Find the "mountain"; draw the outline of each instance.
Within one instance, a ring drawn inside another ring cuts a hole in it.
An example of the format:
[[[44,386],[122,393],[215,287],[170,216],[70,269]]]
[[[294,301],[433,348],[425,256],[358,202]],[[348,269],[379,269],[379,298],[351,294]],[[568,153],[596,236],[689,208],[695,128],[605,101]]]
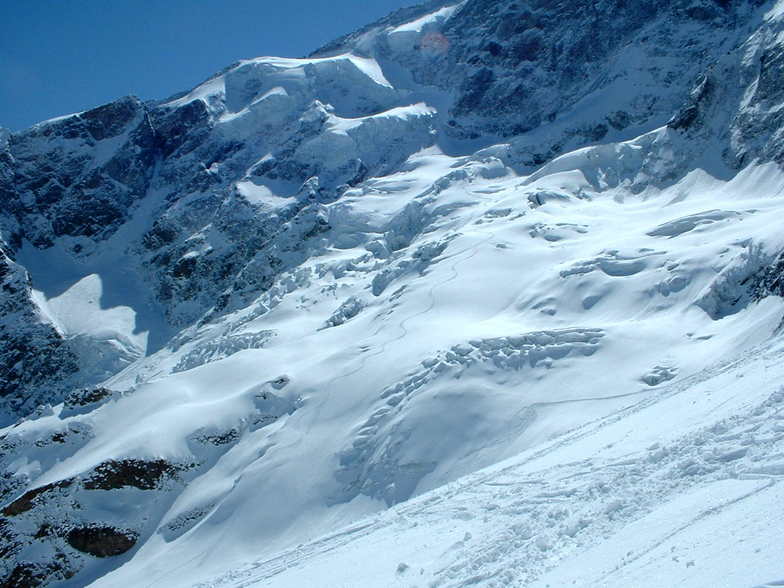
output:
[[[405,8],[301,59],[259,58],[234,64],[196,88],[166,100],[145,103],[133,97],[0,136],[0,413],[0,586],[456,586],[553,585],[617,586],[780,585],[783,552],[777,534],[784,441],[781,384],[784,277],[783,195],[784,1],[676,0],[657,3],[464,0]]]

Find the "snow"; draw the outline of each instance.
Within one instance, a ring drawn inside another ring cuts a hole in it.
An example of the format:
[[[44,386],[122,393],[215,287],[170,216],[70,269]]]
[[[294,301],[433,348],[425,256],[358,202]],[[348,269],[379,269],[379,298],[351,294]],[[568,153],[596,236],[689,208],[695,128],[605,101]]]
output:
[[[391,88],[393,87],[385,77],[381,68],[374,58],[363,58],[350,53],[346,56],[353,65],[370,78],[377,84]]]
[[[225,73],[214,77],[182,97],[169,103],[171,107],[178,107],[199,99],[210,105],[214,104],[213,97],[224,97],[229,114],[223,117],[223,122],[229,121],[256,104],[269,102],[271,98],[293,97],[312,90],[312,77],[325,76],[327,84],[333,82],[337,71],[342,77],[351,78],[359,85],[371,84],[378,87],[376,93],[395,92],[376,60],[348,53],[334,57],[315,59],[292,59],[272,57],[264,57],[242,61]]]
[[[406,24],[394,28],[390,33],[390,34],[398,32],[413,32],[420,33],[427,25],[431,25],[435,23],[440,23],[448,19],[454,12],[459,5],[455,5],[442,8],[436,12],[426,15]]]
[[[128,306],[118,306],[111,308],[102,308],[101,303],[103,288],[101,278],[96,274],[92,274],[79,281],[62,294],[47,300],[42,292],[34,291],[34,298],[45,317],[54,324],[65,337],[86,346],[91,350],[83,355],[92,357],[92,366],[85,366],[85,370],[92,381],[101,381],[146,354],[148,332],[136,332],[136,313]]]
[[[421,43],[428,33],[437,35],[440,28],[452,15],[459,5],[445,7],[430,14],[425,15],[411,22],[398,26],[386,31],[386,41],[391,49],[395,51],[411,51],[417,44]]]
[[[166,490],[132,499],[145,503],[162,496],[144,540],[124,565],[95,579],[92,585],[241,586],[362,585],[499,585],[554,577],[554,584],[623,585],[627,578],[657,577],[656,585],[694,585],[739,540],[725,536],[713,554],[699,533],[719,534],[725,519],[762,512],[753,505],[776,502],[782,438],[776,396],[783,363],[776,327],[784,316],[782,300],[775,297],[709,315],[707,299],[723,309],[735,278],[766,259],[754,252],[780,250],[784,180],[775,165],[753,167],[727,181],[697,169],[673,184],[633,193],[634,169],[657,153],[651,139],[584,149],[555,160],[530,177],[520,176],[491,154],[471,159],[449,157],[434,146],[415,153],[399,172],[365,182],[321,210],[335,228],[318,251],[245,309],[191,331],[180,342],[142,358],[144,333],[138,333],[138,303],[104,305],[105,287],[118,268],[77,266],[53,272],[58,252],[21,255],[41,290],[39,304],[64,333],[125,345],[141,357],[103,385],[122,393],[89,411],[53,410],[16,426],[11,435],[32,446],[44,431],[78,430],[72,451],[56,458],[44,446],[6,467],[11,475],[29,477],[34,488],[83,475],[109,460],[162,458],[195,471]],[[760,566],[735,562],[736,577],[749,585],[772,581],[781,548],[759,520],[738,531],[759,554]],[[255,206],[273,210],[286,203],[268,188],[243,181],[237,193]],[[94,503],[90,516],[109,521],[112,508]],[[400,110],[393,118],[428,115],[427,107]],[[674,563],[672,545],[684,551]]]
[[[295,201],[295,198],[285,198],[275,195],[270,189],[265,186],[258,186],[251,182],[242,182],[237,185],[237,189],[238,193],[254,206],[258,206],[273,210],[279,208],[283,207]]]
[[[137,219],[130,221],[102,248],[101,252],[85,260],[70,258],[62,242],[46,250],[39,250],[25,242],[16,256],[32,278],[34,298],[43,315],[68,337],[81,337],[85,340],[95,337],[100,341],[101,353],[110,364],[119,360],[110,373],[117,373],[116,367],[129,359],[133,360],[158,350],[171,335],[160,305],[154,302],[150,292],[142,277],[128,264],[117,261],[127,247],[129,235],[139,228],[145,213],[155,206],[153,197],[141,205]],[[106,372],[96,373],[97,382],[108,377]]]
[[[100,302],[103,292],[102,283],[99,275],[93,274],[76,283],[67,292],[42,303],[47,306],[54,321],[66,335],[89,334],[97,335],[104,331],[127,335],[130,340],[134,338],[133,332],[135,328],[135,313],[129,307],[117,307],[110,309],[100,309]],[[38,292],[39,300],[43,300],[43,294]],[[144,342],[141,337],[137,337],[140,343]],[[93,312],[93,308],[99,309]]]
[[[765,13],[765,20],[770,21],[775,21],[779,19],[784,13],[784,2],[778,1],[770,8],[770,10]]]
[[[379,121],[390,118],[396,118],[402,120],[419,117],[431,117],[436,114],[436,110],[424,103],[418,103],[409,106],[397,107],[376,115],[351,119],[344,119],[333,116],[331,118],[332,128],[336,132],[348,135],[350,131],[357,129],[359,127],[372,121]]]
[[[142,360],[107,382],[109,388],[134,391],[89,413],[91,432],[79,452],[40,475],[36,486],[85,472],[108,459],[141,456],[202,465],[203,472],[173,493],[155,531],[124,566],[94,582],[95,587],[120,583],[189,586],[203,580],[205,586],[322,585],[392,586],[406,583],[511,582],[560,570],[571,580],[572,566],[555,566],[593,548],[608,550],[601,569],[585,568],[587,586],[623,577],[602,575],[611,561],[630,574],[650,574],[685,586],[719,557],[696,546],[672,573],[660,561],[675,537],[694,543],[699,538],[682,529],[695,516],[707,533],[718,529],[695,499],[706,484],[724,517],[777,491],[764,486],[775,476],[780,435],[765,418],[759,433],[769,444],[741,444],[709,431],[711,424],[749,411],[776,392],[782,366],[778,348],[720,367],[768,340],[784,315],[782,300],[772,297],[715,320],[696,304],[757,244],[767,249],[780,245],[782,178],[775,166],[755,167],[727,182],[697,170],[671,186],[632,195],[629,180],[597,181],[598,172],[617,161],[623,145],[573,153],[530,177],[520,177],[495,159],[465,161],[428,149],[411,158],[407,170],[366,183],[325,209],[339,228],[330,244],[247,309],[192,334],[191,341]],[[647,555],[630,560],[614,533],[634,531],[648,516],[660,522],[637,548]],[[267,389],[284,407],[267,426],[254,425],[262,391]],[[667,472],[692,460],[710,465],[708,477],[667,478]],[[747,569],[739,562],[739,576],[758,583],[774,579],[772,566]],[[247,183],[240,192],[266,206],[274,195]],[[216,448],[193,441],[229,431],[235,440]],[[57,413],[17,427],[15,435],[33,435],[32,423],[57,422]],[[767,542],[764,557],[782,555],[774,542]],[[749,430],[751,415],[736,430]],[[362,560],[362,568],[339,564]]]
[[[772,585],[781,580],[781,510],[780,467],[760,463],[778,463],[783,440],[780,426],[782,403],[781,377],[784,364],[781,338],[737,362],[703,373],[690,382],[665,388],[660,398],[648,399],[499,464],[356,523],[198,586],[221,587],[302,586],[313,585],[382,587],[417,585],[468,586],[530,585],[539,588],[560,585],[601,586],[703,586]],[[714,469],[692,474],[687,469],[709,464]],[[744,447],[742,451],[726,450],[734,446]]]
[[[158,180],[128,221],[91,259],[68,258],[62,242],[43,252],[25,243],[17,259],[29,271],[40,311],[90,363],[81,368],[108,392],[93,404],[46,407],[2,432],[4,476],[25,488],[63,490],[14,520],[34,533],[40,517],[68,524],[109,524],[139,530],[136,548],[110,563],[85,558],[85,571],[58,585],[187,587],[389,586],[756,586],[781,584],[784,447],[784,301],[777,294],[755,297],[748,288],[784,251],[784,174],[777,165],[752,163],[736,174],[725,168],[715,150],[704,151],[659,120],[607,135],[604,144],[570,150],[533,171],[519,165],[514,154],[541,139],[542,131],[458,157],[438,131],[449,97],[432,89],[398,90],[375,58],[346,54],[318,59],[260,58],[239,63],[168,106],[203,100],[213,116],[215,139],[254,145],[244,161],[224,160],[211,168],[228,195],[216,207],[242,203],[243,220],[281,214],[310,198],[306,212],[323,230],[300,240],[293,220],[277,228],[274,254],[283,267],[271,287],[173,334],[139,270],[118,264],[153,224],[170,194]],[[82,483],[103,465],[124,460],[165,460],[177,472],[154,489],[91,490]],[[248,174],[230,184],[220,170],[278,157],[313,174],[303,186]],[[227,249],[228,238],[194,212],[193,230],[176,259],[198,259]],[[401,50],[451,16],[454,5],[386,32],[392,50]],[[657,82],[632,74],[588,91],[569,124],[590,120],[608,94],[628,84]],[[187,193],[174,206],[183,208],[225,195],[216,191]],[[374,176],[333,186],[357,161]],[[282,148],[281,135],[305,128]],[[490,138],[459,145],[464,153]],[[108,143],[98,160],[112,155]]]

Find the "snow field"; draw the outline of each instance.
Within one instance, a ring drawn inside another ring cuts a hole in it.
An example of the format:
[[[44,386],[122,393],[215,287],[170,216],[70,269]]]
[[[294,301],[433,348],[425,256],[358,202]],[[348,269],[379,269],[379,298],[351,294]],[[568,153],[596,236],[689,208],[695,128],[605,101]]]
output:
[[[770,173],[772,193],[747,194],[741,179],[730,185],[698,174],[668,189],[631,196],[622,187],[596,192],[581,173],[563,172],[530,183],[509,173],[482,178],[483,163],[439,177],[455,161],[426,151],[414,169],[378,182],[378,190],[334,206],[341,216],[363,221],[347,225],[361,243],[351,248],[330,248],[260,299],[258,307],[226,318],[223,327],[207,327],[167,359],[156,359],[158,370],[117,407],[144,432],[166,427],[168,441],[143,437],[121,440],[123,451],[191,460],[189,446],[172,440],[192,438],[199,431],[239,430],[237,439],[219,449],[209,473],[191,481],[160,523],[160,530],[139,550],[137,569],[133,560],[117,571],[125,578],[149,578],[151,561],[169,562],[198,552],[198,574],[205,576],[300,542],[381,507],[395,504],[610,415],[659,397],[662,391],[769,337],[782,317],[782,306],[773,298],[721,318],[721,327],[694,303],[749,249],[748,234],[761,244],[776,237],[777,176]],[[271,382],[285,375],[287,384],[277,394],[295,409],[260,430],[249,426],[259,379]],[[549,569],[553,546],[607,507],[590,501],[565,533],[532,535],[538,559],[531,578]],[[236,320],[243,342],[259,333],[260,348],[211,354],[209,342]],[[214,552],[215,534],[227,532],[236,542],[230,554]],[[132,368],[110,382],[117,389],[134,385],[140,368]],[[641,496],[628,515],[654,508],[659,496]],[[190,512],[194,519],[181,534],[165,530]],[[119,448],[96,433],[95,450],[112,454]],[[432,189],[420,185],[426,166],[433,166]],[[189,585],[174,572],[166,572],[166,585]],[[507,568],[501,548],[486,561]],[[462,577],[465,561],[443,577]],[[353,301],[340,322],[333,319],[347,301]],[[721,460],[713,460],[727,470],[736,459]],[[570,503],[584,490],[565,491]],[[380,222],[393,208],[395,220]],[[660,463],[646,475],[661,475]],[[164,403],[149,413],[150,402]],[[206,357],[191,364],[183,358]],[[515,579],[528,568],[515,568]],[[411,245],[395,251],[401,240]]]
[[[780,339],[737,360],[662,389],[660,397],[648,399],[488,468],[328,535],[199,586],[232,587],[331,585],[335,586],[537,586],[723,586],[775,584],[781,573],[780,511],[784,396],[781,386],[784,352]]]

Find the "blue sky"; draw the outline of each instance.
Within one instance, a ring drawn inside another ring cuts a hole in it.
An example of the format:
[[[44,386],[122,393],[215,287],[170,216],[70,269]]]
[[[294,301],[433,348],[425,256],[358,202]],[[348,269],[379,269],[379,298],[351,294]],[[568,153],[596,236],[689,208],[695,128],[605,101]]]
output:
[[[219,70],[239,60],[264,55],[301,57],[340,35],[350,32],[398,8],[419,3],[415,0],[277,0],[8,0],[0,0],[0,125],[16,131],[46,119],[91,108],[128,94],[135,94],[144,100],[165,98],[176,92],[191,88]]]

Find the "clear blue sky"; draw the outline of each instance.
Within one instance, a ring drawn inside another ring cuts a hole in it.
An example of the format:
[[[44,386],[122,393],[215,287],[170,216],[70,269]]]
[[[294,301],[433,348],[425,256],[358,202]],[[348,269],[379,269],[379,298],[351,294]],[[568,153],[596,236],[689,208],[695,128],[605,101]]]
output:
[[[128,94],[135,94],[144,100],[165,98],[174,93],[191,88],[221,69],[239,60],[265,55],[302,57],[328,41],[354,30],[403,6],[418,4],[417,0],[104,0],[0,0],[0,125],[16,131],[46,119],[94,107]]]

